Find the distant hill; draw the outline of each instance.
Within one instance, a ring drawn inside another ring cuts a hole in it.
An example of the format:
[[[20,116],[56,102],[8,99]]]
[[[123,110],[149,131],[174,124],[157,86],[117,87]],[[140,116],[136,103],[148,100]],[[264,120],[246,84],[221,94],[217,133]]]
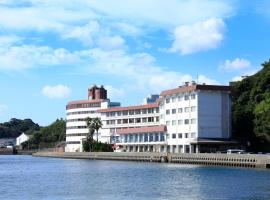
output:
[[[0,124],[0,138],[15,138],[19,136],[22,132],[29,133],[33,131],[36,131],[40,129],[40,126],[36,123],[35,123],[30,119],[26,119],[22,120],[20,119],[12,118],[9,122],[1,123]]]
[[[232,117],[233,127],[232,125],[233,136],[248,145],[251,151],[270,151],[270,60],[261,65],[264,67],[258,72],[252,76],[245,78],[242,81],[230,83],[233,88],[232,101]]]

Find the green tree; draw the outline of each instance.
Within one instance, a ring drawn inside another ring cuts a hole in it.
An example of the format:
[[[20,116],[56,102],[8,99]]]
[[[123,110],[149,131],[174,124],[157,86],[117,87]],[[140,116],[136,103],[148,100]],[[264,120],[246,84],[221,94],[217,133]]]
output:
[[[96,140],[98,144],[98,132],[99,130],[102,126],[103,125],[100,118],[97,117],[93,119],[93,127],[96,132]]]
[[[89,151],[93,151],[93,147],[94,141],[93,137],[95,132],[96,132],[96,143],[98,143],[98,132],[101,127],[102,127],[102,123],[100,118],[96,117],[97,118],[92,118],[88,117],[87,119],[86,117],[86,124],[88,128],[88,130],[89,130],[86,138],[86,142],[88,143],[89,147]],[[86,151],[85,147],[84,150]],[[83,146],[87,145],[86,144],[84,145]]]

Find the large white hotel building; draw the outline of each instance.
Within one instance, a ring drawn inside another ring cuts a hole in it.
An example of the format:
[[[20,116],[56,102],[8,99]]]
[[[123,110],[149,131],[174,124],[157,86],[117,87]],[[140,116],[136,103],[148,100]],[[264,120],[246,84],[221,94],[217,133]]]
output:
[[[82,142],[88,132],[86,125],[85,118],[90,117],[97,117],[101,118],[103,125],[99,131],[98,136],[100,141],[110,143],[123,151],[134,152],[170,152],[175,153],[214,152],[224,150],[235,142],[230,140],[231,136],[231,97],[230,99],[231,88],[228,86],[197,84],[194,82],[187,83],[174,89],[162,91],[158,98],[153,98],[158,95],[147,98],[145,104],[141,105],[122,107],[116,102],[111,102],[107,97],[107,93],[106,88],[94,86],[88,89],[88,100],[72,101],[66,106],[67,116],[66,146],[65,150],[68,152],[82,151]]]

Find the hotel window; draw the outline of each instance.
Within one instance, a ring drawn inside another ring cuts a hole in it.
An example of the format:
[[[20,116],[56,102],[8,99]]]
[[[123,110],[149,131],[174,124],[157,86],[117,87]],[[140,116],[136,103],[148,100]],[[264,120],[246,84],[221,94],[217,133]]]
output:
[[[159,133],[155,133],[155,135],[154,133],[155,137],[154,141],[157,141],[155,142],[159,141]]]
[[[166,134],[166,139],[170,139],[170,135],[168,134]]]
[[[178,125],[182,125],[183,124],[183,120],[178,120]]]
[[[178,96],[178,101],[182,101],[183,100],[183,96]]]
[[[189,107],[185,107],[185,112],[189,112]]]
[[[148,117],[148,122],[154,122],[154,117]]]
[[[188,133],[185,133],[185,138],[188,138]]]
[[[128,123],[128,119],[123,119],[123,124],[127,124]]]
[[[128,115],[128,111],[123,111],[123,115]]]
[[[166,121],[166,125],[169,126],[170,126],[170,121]]]
[[[172,102],[176,102],[176,97],[172,97]]]
[[[191,112],[195,112],[196,110],[196,106],[192,106],[191,108]]]
[[[134,142],[133,139],[133,135],[130,135],[129,138],[129,142]]]
[[[134,110],[129,110],[129,115],[134,115]]]
[[[172,135],[172,139],[175,139],[176,138],[176,134],[174,132]]]
[[[176,125],[176,120],[172,120],[172,125]]]
[[[172,109],[172,114],[176,114],[176,109]]]
[[[178,133],[178,138],[181,139],[182,137],[182,133]]]
[[[185,95],[184,98],[185,100],[189,100],[189,95]]]
[[[111,120],[110,123],[111,124],[115,124],[115,120]]]
[[[196,134],[196,133],[193,132],[190,134],[191,138],[195,138]]]
[[[146,114],[147,113],[147,109],[142,109],[142,114]]]
[[[196,95],[195,94],[191,94],[191,99],[195,99],[196,97]]]
[[[117,122],[117,124],[121,124],[121,119],[118,119]]]
[[[144,142],[148,142],[148,134],[146,132],[144,135]]]
[[[117,112],[117,116],[121,116],[121,112]]]
[[[109,125],[110,123],[108,119],[106,122],[106,125]]]
[[[135,122],[137,123],[141,123],[141,118],[136,118]]]
[[[142,118],[142,122],[145,123],[147,122],[147,118]]]
[[[154,112],[153,108],[148,108],[148,113],[154,113]]]
[[[136,116],[137,114],[141,114],[141,110],[140,109],[138,109],[136,110],[135,111]]]
[[[170,98],[166,98],[166,103],[170,103]]]
[[[167,116],[169,113],[170,115],[170,110],[169,109],[167,110],[166,111]]]
[[[192,119],[191,120],[191,124],[196,124],[196,119],[194,118]]]
[[[178,108],[178,113],[182,113],[183,109],[182,108]]]
[[[111,116],[115,116],[116,114],[116,112],[111,112],[111,114],[110,112]]]
[[[149,142],[153,142],[153,133],[150,133],[149,136]]]
[[[135,134],[135,137],[134,142],[138,142],[138,134]]]
[[[143,134],[139,134],[139,142],[143,142]]]
[[[159,122],[159,117],[156,117],[156,122]]]
[[[160,141],[165,141],[164,134],[165,133],[161,133],[160,136]]]
[[[159,114],[159,108],[158,107],[155,109],[157,114],[158,112]]]
[[[185,124],[189,124],[189,119],[185,119],[184,122]]]
[[[164,115],[162,113],[160,116],[160,119],[163,119],[164,117]]]
[[[132,117],[130,120],[129,118],[129,123],[134,123],[134,119]]]

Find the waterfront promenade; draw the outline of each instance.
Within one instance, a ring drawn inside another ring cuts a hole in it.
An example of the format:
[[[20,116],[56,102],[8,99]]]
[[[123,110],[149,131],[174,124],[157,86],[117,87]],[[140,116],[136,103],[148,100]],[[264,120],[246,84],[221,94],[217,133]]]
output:
[[[75,159],[81,159],[104,160],[115,160],[130,161],[153,162],[163,162],[185,164],[212,165],[226,166],[239,167],[262,168],[270,168],[270,155],[244,154],[209,154],[205,153],[201,154],[188,154],[180,153],[182,154],[164,153],[150,153],[146,152],[144,153],[134,152],[130,153],[126,152],[119,153],[111,152],[65,152],[38,152],[33,154],[33,156],[44,157],[64,158]]]

